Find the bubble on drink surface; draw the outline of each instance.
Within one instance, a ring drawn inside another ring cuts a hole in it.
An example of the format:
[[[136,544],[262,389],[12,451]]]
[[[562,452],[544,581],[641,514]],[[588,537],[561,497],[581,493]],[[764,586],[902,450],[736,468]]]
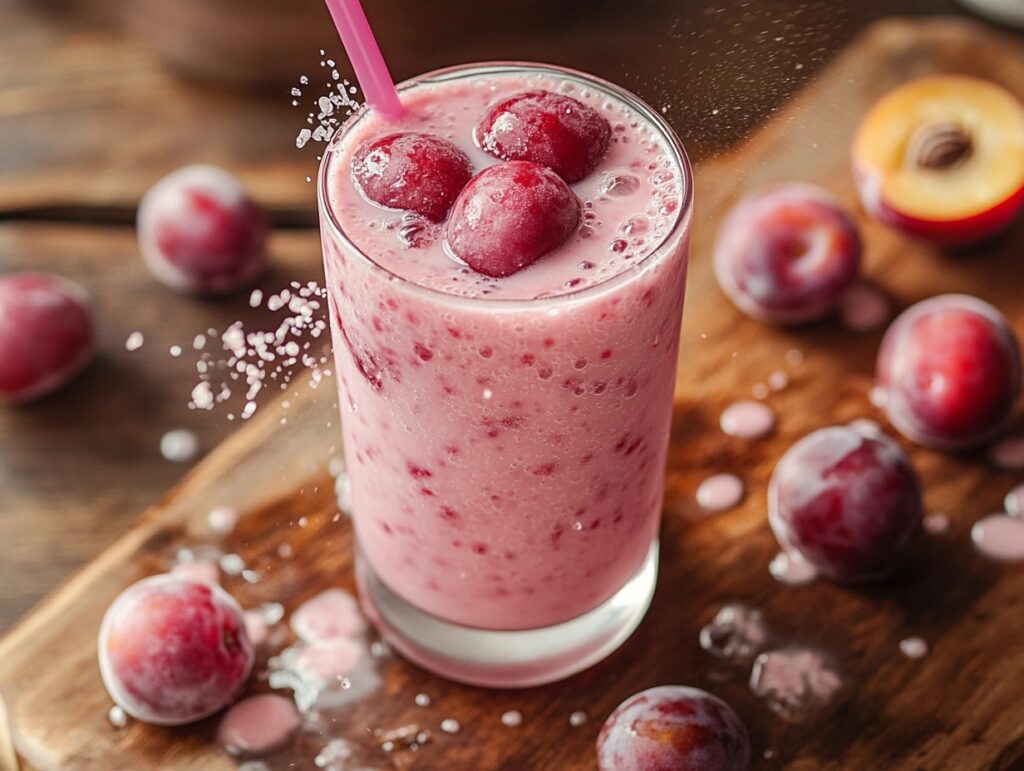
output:
[[[720,608],[713,619],[700,630],[699,637],[700,647],[717,658],[734,663],[747,663],[762,650],[770,636],[762,611],[742,603],[730,603]]]
[[[599,189],[600,194],[621,197],[625,197],[634,194],[639,190],[641,182],[639,178],[634,175],[627,172],[617,171],[612,172],[605,172],[602,176],[601,183]]]
[[[788,721],[797,722],[809,719],[828,705],[842,688],[842,680],[821,652],[808,648],[792,646],[760,654],[754,661],[749,683],[751,690],[766,701],[772,710]]]
[[[165,460],[172,462],[181,463],[193,460],[198,454],[200,450],[199,440],[195,433],[187,429],[174,429],[165,433],[160,439],[160,451]]]

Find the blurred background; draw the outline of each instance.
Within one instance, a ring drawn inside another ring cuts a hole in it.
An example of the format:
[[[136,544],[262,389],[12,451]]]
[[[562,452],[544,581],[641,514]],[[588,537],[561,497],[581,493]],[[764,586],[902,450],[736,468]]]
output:
[[[169,429],[188,428],[200,439],[200,457],[242,422],[224,410],[200,414],[186,408],[195,378],[195,356],[170,354],[209,328],[221,330],[237,319],[259,329],[269,311],[250,308],[247,293],[213,301],[176,296],[155,282],[140,261],[133,226],[138,199],[159,178],[185,163],[218,163],[238,176],[272,217],[271,270],[258,285],[266,291],[322,277],[314,192],[306,177],[316,174],[318,144],[297,149],[295,139],[337,67],[345,77],[348,66],[321,0],[0,0],[0,273],[27,268],[60,272],[82,283],[92,295],[99,325],[99,357],[83,375],[60,393],[17,409],[0,409],[0,632],[7,628],[38,599],[110,542],[185,472],[190,463],[170,463],[160,453],[160,439]],[[620,83],[664,111],[697,162],[727,150],[751,132],[834,57],[849,39],[883,15],[971,14],[954,0],[586,0],[366,0],[366,8],[396,78],[443,66],[482,59],[537,59],[583,69]],[[129,352],[124,343],[136,331],[146,340],[140,349]]]

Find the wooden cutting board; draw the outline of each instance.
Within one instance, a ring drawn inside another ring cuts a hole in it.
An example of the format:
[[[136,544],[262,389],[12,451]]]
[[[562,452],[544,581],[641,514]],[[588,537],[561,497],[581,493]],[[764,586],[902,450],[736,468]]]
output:
[[[724,299],[711,274],[709,255],[716,224],[739,195],[766,182],[795,178],[823,184],[857,212],[846,152],[857,121],[874,99],[908,77],[935,71],[957,71],[992,78],[1024,97],[1024,55],[1019,40],[964,21],[935,20],[926,22],[886,21],[859,39],[819,78],[738,150],[698,166],[693,248],[666,497],[659,585],[650,613],[635,635],[607,661],[562,683],[525,691],[492,691],[451,684],[392,657],[380,660],[380,689],[337,715],[332,734],[371,744],[373,730],[415,723],[432,731],[431,741],[417,751],[375,752],[374,767],[408,769],[593,769],[593,744],[603,718],[628,694],[656,684],[683,683],[713,690],[731,703],[751,730],[755,767],[797,769],[1011,769],[1024,765],[1024,626],[1018,619],[1024,599],[1024,568],[988,562],[973,551],[968,534],[973,521],[995,509],[1020,475],[995,471],[981,454],[952,456],[910,447],[925,486],[927,508],[950,514],[950,532],[930,540],[899,578],[882,585],[850,590],[821,581],[805,587],[787,588],[771,580],[766,567],[778,549],[765,520],[765,486],[775,461],[792,442],[814,428],[866,416],[884,422],[867,398],[880,333],[856,334],[832,321],[797,330],[774,330],[746,319]],[[255,585],[228,576],[224,584],[247,607],[278,599],[290,609],[327,586],[353,587],[350,526],[337,512],[326,466],[339,441],[332,390],[298,385],[282,426],[283,406],[269,405],[144,515],[136,526],[29,615],[0,642],[0,686],[9,734],[0,727],[0,768],[15,767],[12,746],[35,769],[229,769],[233,762],[211,743],[216,720],[173,731],[136,724],[115,731],[106,720],[110,702],[100,684],[93,642],[103,610],[124,586],[165,566],[176,548],[207,540],[206,514],[213,506],[232,505],[245,513],[236,530],[221,545],[260,570]],[[829,654],[845,681],[837,700],[808,723],[786,723],[749,691],[744,668],[721,671],[698,645],[698,631],[723,603],[743,601],[762,609],[778,644],[814,645]],[[1024,338],[1024,226],[978,251],[951,256],[905,239],[860,216],[867,247],[865,272],[901,306],[950,290],[976,294],[1000,307]],[[754,442],[724,436],[716,426],[721,410],[778,369],[789,372],[791,384],[768,398],[781,417],[774,436]],[[745,504],[728,514],[702,520],[692,494],[700,480],[721,470],[741,473],[750,488]],[[897,643],[911,634],[928,640],[932,652],[917,662],[901,656]],[[309,768],[325,737],[303,736],[304,755],[294,768]],[[523,713],[522,726],[505,727],[499,717],[512,708]],[[457,718],[463,729],[453,736],[437,730],[442,718]],[[582,708],[591,719],[572,728],[567,716]],[[431,695],[431,707],[414,706],[415,693]],[[292,557],[279,556],[282,543],[291,545]]]

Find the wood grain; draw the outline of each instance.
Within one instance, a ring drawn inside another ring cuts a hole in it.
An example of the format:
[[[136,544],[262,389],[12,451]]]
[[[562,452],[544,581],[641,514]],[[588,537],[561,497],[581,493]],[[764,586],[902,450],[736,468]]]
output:
[[[433,741],[416,753],[377,754],[381,768],[592,769],[593,742],[602,719],[625,695],[657,683],[682,682],[710,689],[731,702],[751,729],[758,767],[797,769],[1012,769],[1024,764],[1024,729],[1017,714],[1024,695],[1024,628],[1017,619],[1024,597],[1023,569],[986,562],[972,551],[967,533],[973,520],[995,508],[1015,477],[989,469],[980,455],[947,456],[913,447],[912,457],[925,482],[928,508],[951,514],[950,533],[930,541],[900,577],[884,585],[853,590],[822,583],[787,589],[768,579],[767,565],[777,548],[764,519],[764,489],[774,460],[796,438],[816,427],[864,416],[880,419],[866,398],[879,334],[856,335],[831,322],[795,331],[770,330],[739,315],[718,292],[707,260],[716,221],[740,193],[764,182],[795,178],[822,183],[855,209],[845,151],[855,123],[871,100],[910,75],[951,69],[990,77],[1024,95],[1024,54],[1016,40],[961,22],[928,23],[892,22],[875,27],[756,136],[736,152],[698,167],[696,228],[670,462],[659,587],[651,611],[634,637],[607,661],[562,683],[527,691],[496,692],[450,684],[393,658],[382,665],[383,689],[342,714],[340,733],[358,740],[371,729],[416,721],[435,730]],[[265,579],[254,585],[228,580],[244,606],[276,598],[290,607],[328,585],[352,586],[349,525],[338,521],[324,465],[338,434],[324,427],[335,415],[328,391],[299,391],[283,428],[272,406],[218,449],[120,540],[21,623],[0,644],[0,684],[20,751],[39,769],[221,769],[231,765],[209,742],[213,724],[171,731],[137,725],[117,733],[106,723],[107,698],[98,682],[93,639],[102,610],[125,584],[163,567],[175,546],[202,539],[205,511],[229,501],[247,514],[225,545],[260,567]],[[819,646],[833,658],[846,684],[836,703],[809,724],[786,724],[750,693],[739,668],[721,679],[697,644],[697,631],[722,603],[738,600],[761,606],[779,642]],[[866,272],[902,306],[935,293],[969,291],[999,306],[1024,335],[1021,262],[1024,226],[978,252],[950,256],[916,244],[861,218],[868,247]],[[775,436],[753,443],[724,436],[715,428],[721,408],[779,369],[789,369],[793,384],[770,398],[781,417]],[[751,493],[739,510],[700,521],[691,494],[700,478],[725,469],[743,472]],[[897,649],[901,637],[922,635],[934,650],[921,661],[906,660]],[[456,717],[464,729],[453,737],[435,731],[442,717]],[[502,727],[499,717],[508,708],[525,715],[520,729]],[[591,722],[572,730],[566,719],[575,709],[587,709]],[[412,705],[416,692],[431,693],[434,705],[425,711]],[[276,557],[280,542],[293,544],[294,558]],[[802,351],[802,364],[787,364],[786,351]],[[295,767],[311,767],[312,750]],[[768,747],[776,754],[771,762],[760,760]]]

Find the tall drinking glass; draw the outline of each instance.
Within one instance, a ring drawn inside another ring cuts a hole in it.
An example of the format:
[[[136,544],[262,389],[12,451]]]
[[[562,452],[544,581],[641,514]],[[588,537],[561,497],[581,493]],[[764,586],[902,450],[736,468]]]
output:
[[[373,248],[386,230],[411,226],[396,213],[370,223],[372,207],[355,193],[350,170],[352,155],[365,140],[395,130],[368,110],[357,111],[335,136],[324,154],[317,185],[323,249],[356,542],[358,579],[365,609],[387,640],[409,659],[443,676],[474,684],[517,687],[555,681],[596,662],[618,647],[640,623],[655,588],[659,525],[685,284],[692,199],[692,176],[684,149],[662,117],[630,93],[595,77],[546,65],[497,63],[461,66],[424,75],[399,86],[403,101],[430,112],[419,127],[449,137],[471,137],[478,107],[436,112],[460,117],[446,123],[426,108],[443,102],[541,85],[574,95],[615,116],[612,150],[589,189],[574,187],[585,205],[582,229],[613,217],[621,221],[621,244],[578,235],[555,257],[595,276],[546,287],[545,258],[513,278],[474,282],[458,264],[421,265],[413,251]],[[495,160],[463,140],[477,169]],[[453,279],[440,281],[438,271],[451,271]]]

